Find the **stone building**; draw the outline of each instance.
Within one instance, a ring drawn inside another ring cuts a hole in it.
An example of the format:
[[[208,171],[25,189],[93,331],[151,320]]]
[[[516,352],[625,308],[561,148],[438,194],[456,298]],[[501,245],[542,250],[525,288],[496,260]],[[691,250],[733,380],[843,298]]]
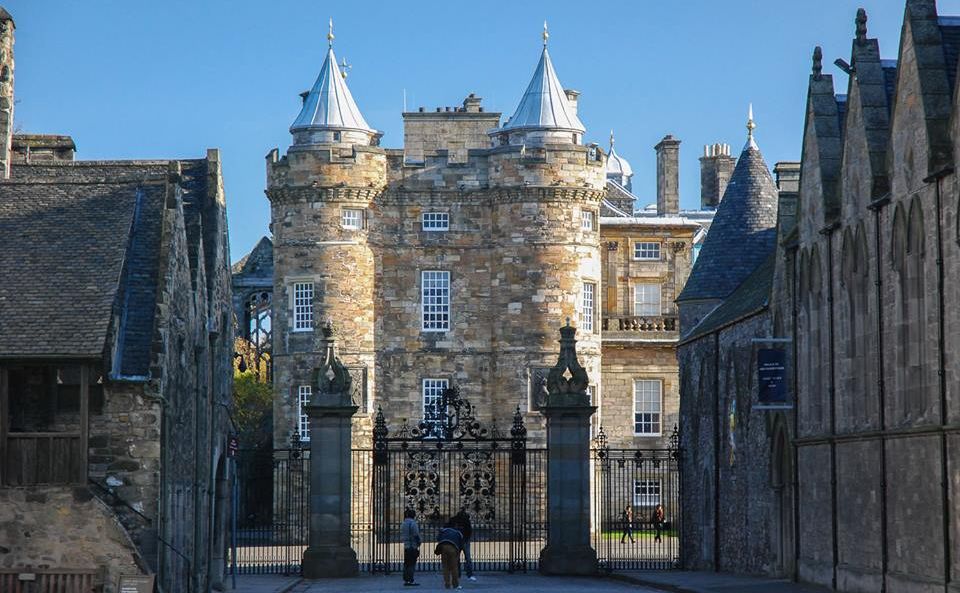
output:
[[[4,239],[0,268],[9,271],[0,287],[0,588],[11,591],[21,578],[33,578],[39,590],[68,584],[114,592],[121,575],[154,574],[163,591],[205,591],[223,581],[228,489],[225,454],[232,371],[231,290],[224,195],[218,150],[194,160],[130,161],[74,161],[74,142],[67,136],[13,135],[11,116],[13,20],[0,11],[0,113],[0,131],[8,174],[0,182],[0,234]]]
[[[815,49],[805,117],[801,174],[796,206],[782,200],[777,250],[691,332],[680,352],[687,443],[698,453],[687,458],[685,507],[690,519],[683,546],[690,565],[724,570],[782,574],[848,591],[952,591],[960,574],[957,552],[960,437],[957,433],[958,313],[948,304],[956,301],[959,283],[948,280],[960,264],[956,164],[960,140],[956,86],[960,20],[939,15],[934,0],[907,0],[897,60],[881,59],[879,41],[868,37],[866,12],[858,11],[850,61],[839,62],[848,76],[846,94],[837,94],[832,76],[823,72],[821,50]],[[785,341],[794,410],[783,412],[757,410],[756,339]],[[729,323],[705,328],[714,315]],[[738,306],[752,311],[720,314]]]
[[[561,87],[545,45],[532,79],[513,116],[501,127],[501,113],[488,112],[472,93],[461,106],[404,112],[404,148],[381,149],[378,133],[365,122],[337,66],[331,46],[315,86],[303,96],[303,108],[291,129],[294,141],[284,158],[273,150],[267,158],[272,240],[265,238],[234,269],[235,314],[242,334],[252,332],[251,313],[263,300],[268,252],[273,256],[274,445],[285,448],[293,437],[309,438],[307,418],[300,406],[312,395],[311,378],[320,361],[319,323],[330,318],[337,334],[339,353],[353,374],[354,401],[361,407],[354,421],[360,445],[369,437],[370,417],[380,406],[394,426],[423,419],[445,385],[456,383],[486,421],[497,419],[503,427],[518,405],[535,440],[544,437],[534,386],[553,362],[556,330],[569,317],[578,328],[578,352],[592,379],[591,392],[598,410],[593,430],[603,424],[612,446],[665,446],[678,417],[678,371],[673,350],[680,333],[674,299],[683,286],[714,210],[679,210],[679,140],[668,135],[656,148],[658,161],[657,209],[635,212],[631,164],[614,150],[612,133],[609,156],[595,144],[583,144],[584,127],[577,115],[578,92]],[[704,177],[717,185],[717,157],[701,159]]]

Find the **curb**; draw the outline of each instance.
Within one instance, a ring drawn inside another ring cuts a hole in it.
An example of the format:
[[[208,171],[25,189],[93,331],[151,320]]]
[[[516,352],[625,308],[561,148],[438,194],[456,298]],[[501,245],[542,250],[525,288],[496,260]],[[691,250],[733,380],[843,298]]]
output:
[[[273,593],[288,593],[294,589],[297,586],[305,582],[301,576],[286,586],[279,589]]]

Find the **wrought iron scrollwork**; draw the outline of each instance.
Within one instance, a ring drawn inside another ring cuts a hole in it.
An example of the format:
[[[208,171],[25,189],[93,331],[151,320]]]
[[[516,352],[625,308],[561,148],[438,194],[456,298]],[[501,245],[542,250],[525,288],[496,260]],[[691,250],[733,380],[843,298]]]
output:
[[[432,414],[420,421],[411,431],[412,437],[420,439],[437,439],[446,441],[468,439],[484,439],[488,437],[488,432],[475,417],[473,406],[469,401],[462,397],[459,387],[453,385],[444,390]]]
[[[681,433],[678,425],[675,425],[669,439],[669,449],[670,457],[678,462],[682,461],[683,450],[681,444]]]

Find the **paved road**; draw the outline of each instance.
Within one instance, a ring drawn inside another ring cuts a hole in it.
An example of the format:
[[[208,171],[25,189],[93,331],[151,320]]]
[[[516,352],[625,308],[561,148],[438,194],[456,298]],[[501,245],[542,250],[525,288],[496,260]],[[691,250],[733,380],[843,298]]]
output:
[[[658,590],[643,587],[633,584],[598,578],[548,577],[533,574],[523,575],[513,575],[498,573],[486,573],[478,576],[478,581],[463,581],[463,592],[556,593],[653,593]],[[403,587],[400,575],[382,576],[364,576],[353,579],[337,579],[326,581],[304,581],[293,588],[290,593],[353,593],[410,592],[423,593],[444,591],[441,575],[436,573],[425,573],[417,577],[420,587]]]

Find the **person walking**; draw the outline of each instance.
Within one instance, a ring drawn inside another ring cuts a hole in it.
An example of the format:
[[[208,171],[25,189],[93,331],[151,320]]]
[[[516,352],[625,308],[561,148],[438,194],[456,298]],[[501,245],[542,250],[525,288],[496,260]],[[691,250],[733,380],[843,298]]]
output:
[[[623,527],[623,531],[621,539],[621,544],[625,543],[625,539],[629,536],[631,543],[635,543],[633,535],[633,511],[632,506],[628,504],[624,509],[620,516]]]
[[[464,540],[463,546],[464,566],[464,572],[468,580],[472,581],[476,581],[474,574],[471,552],[472,526],[470,518],[465,509],[461,509],[458,514],[451,519],[452,526],[457,529],[463,534]]]
[[[404,586],[418,586],[419,584],[414,581],[414,568],[419,556],[419,550],[421,543],[421,538],[418,524],[415,518],[416,514],[414,510],[407,508],[404,513],[404,520],[400,528],[401,538],[404,546],[403,577]]]
[[[441,556],[444,585],[444,589],[461,589],[459,582],[460,571],[459,566],[459,557],[463,546],[464,538],[462,533],[448,522],[446,526],[440,530],[434,554]]]
[[[662,542],[661,534],[665,523],[665,513],[662,504],[657,503],[652,513],[651,520],[654,526],[655,532],[655,542]]]

